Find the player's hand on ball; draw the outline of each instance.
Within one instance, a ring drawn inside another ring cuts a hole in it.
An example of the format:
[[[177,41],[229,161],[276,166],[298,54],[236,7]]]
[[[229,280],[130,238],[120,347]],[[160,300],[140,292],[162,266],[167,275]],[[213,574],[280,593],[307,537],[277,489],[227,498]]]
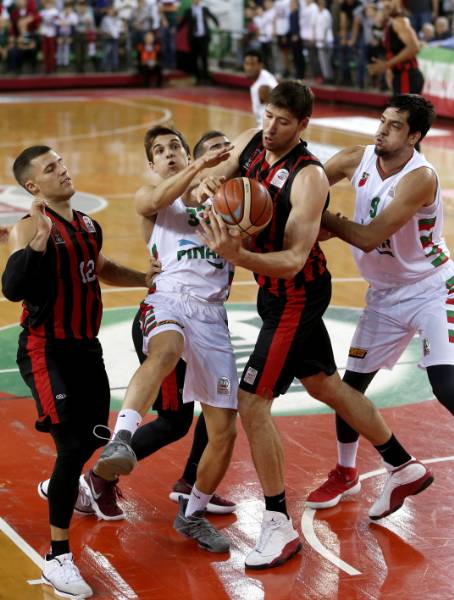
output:
[[[205,214],[206,219],[200,222],[202,230],[200,234],[203,239],[205,244],[218,254],[234,265],[242,244],[242,241],[239,232],[232,232],[219,215],[214,212],[212,207],[208,207]]]

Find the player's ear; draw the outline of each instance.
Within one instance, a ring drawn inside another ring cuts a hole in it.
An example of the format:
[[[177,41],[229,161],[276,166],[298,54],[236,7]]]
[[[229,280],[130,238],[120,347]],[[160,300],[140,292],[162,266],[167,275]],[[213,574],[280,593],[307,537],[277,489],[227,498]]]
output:
[[[421,132],[415,132],[409,135],[409,141],[412,146],[416,146],[416,145],[421,139]]]
[[[300,120],[299,124],[300,126],[300,131],[304,131],[307,127],[309,122],[309,117],[307,116]]]
[[[29,180],[24,183],[24,187],[30,194],[35,195],[40,191],[40,189],[38,185],[34,182],[30,180]]]

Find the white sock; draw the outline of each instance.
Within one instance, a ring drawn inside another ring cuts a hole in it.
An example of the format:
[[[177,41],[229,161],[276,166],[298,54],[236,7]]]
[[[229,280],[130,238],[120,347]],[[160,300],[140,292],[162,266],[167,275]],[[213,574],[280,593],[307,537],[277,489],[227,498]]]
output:
[[[356,468],[356,458],[359,445],[359,441],[354,442],[350,443],[344,443],[337,441],[338,460],[338,464],[344,467],[349,468]]]
[[[195,512],[204,510],[214,494],[205,494],[197,490],[196,486],[194,485],[191,492],[186,509],[185,514],[186,518]]]
[[[125,430],[130,431],[132,436],[140,425],[142,421],[141,415],[136,411],[132,409],[122,409],[118,414],[113,437],[120,430]]]

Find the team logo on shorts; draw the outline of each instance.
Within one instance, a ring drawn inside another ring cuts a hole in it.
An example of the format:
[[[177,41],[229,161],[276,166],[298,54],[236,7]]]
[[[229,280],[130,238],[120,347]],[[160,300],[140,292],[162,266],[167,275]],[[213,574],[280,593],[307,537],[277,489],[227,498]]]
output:
[[[253,385],[257,376],[258,372],[257,370],[249,366],[243,378],[245,382],[251,385]]]
[[[226,395],[230,395],[231,389],[231,384],[229,378],[225,377],[221,377],[218,381],[217,388],[217,393],[219,394]]]
[[[369,173],[365,172],[363,172],[359,181],[358,186],[359,187],[363,187],[366,183],[369,177]]]
[[[423,355],[426,356],[430,355],[431,349],[430,345],[430,341],[426,338],[424,338],[423,341]]]
[[[367,356],[368,350],[363,348],[355,347],[350,347],[349,353],[349,357],[359,359],[363,359]]]

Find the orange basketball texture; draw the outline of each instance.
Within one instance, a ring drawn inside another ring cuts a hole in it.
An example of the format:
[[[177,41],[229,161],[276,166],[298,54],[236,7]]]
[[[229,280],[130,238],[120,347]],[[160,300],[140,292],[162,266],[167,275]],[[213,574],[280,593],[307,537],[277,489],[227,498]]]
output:
[[[255,180],[244,177],[240,177],[226,181],[218,190],[213,199],[213,205],[215,210],[227,225],[238,228],[242,234],[255,235],[267,226],[271,219],[273,214],[273,203],[270,194],[263,184]]]

